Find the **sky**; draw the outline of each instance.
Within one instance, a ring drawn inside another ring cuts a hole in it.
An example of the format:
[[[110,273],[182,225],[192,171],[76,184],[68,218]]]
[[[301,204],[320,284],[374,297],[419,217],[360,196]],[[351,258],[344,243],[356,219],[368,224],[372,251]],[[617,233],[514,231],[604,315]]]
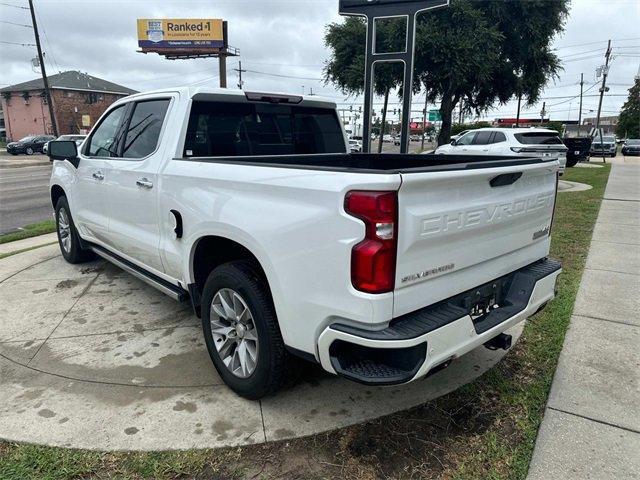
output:
[[[156,55],[137,53],[136,18],[222,18],[229,23],[229,44],[240,49],[241,56],[228,59],[228,88],[237,88],[237,65],[242,60],[244,86],[246,90],[297,93],[313,93],[328,97],[337,102],[339,108],[360,107],[362,98],[347,97],[322,81],[322,67],[330,56],[323,39],[327,23],[343,21],[338,14],[338,0],[34,0],[47,69],[50,75],[59,71],[78,70],[140,91],[183,85],[218,85],[218,59],[206,59],[170,61]],[[580,74],[584,73],[585,87],[583,117],[595,116],[598,103],[597,67],[603,64],[608,39],[612,40],[613,53],[608,82],[610,90],[604,97],[602,116],[616,115],[627,97],[629,88],[640,71],[640,0],[573,0],[565,31],[553,40],[553,46],[563,63],[564,70],[557,79],[550,79],[539,104],[523,108],[521,118],[539,118],[543,100],[552,120],[577,120]],[[30,65],[36,54],[32,29],[27,27],[31,22],[27,0],[0,0],[0,87],[33,79],[41,74]],[[481,118],[516,117],[516,101],[495,106]],[[419,117],[425,97],[416,95],[413,99],[414,116]],[[400,100],[394,98],[390,109],[400,105]]]

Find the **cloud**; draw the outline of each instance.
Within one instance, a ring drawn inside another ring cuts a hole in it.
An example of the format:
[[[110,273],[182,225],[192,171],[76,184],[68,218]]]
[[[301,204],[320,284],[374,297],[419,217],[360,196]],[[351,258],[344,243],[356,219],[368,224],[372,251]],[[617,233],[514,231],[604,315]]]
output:
[[[79,70],[139,90],[144,90],[195,83],[217,85],[217,59],[169,61],[154,54],[145,55],[137,53],[136,18],[223,18],[229,22],[230,44],[241,49],[242,57],[228,59],[228,84],[233,88],[237,82],[236,66],[239,59],[248,72],[243,75],[246,89],[270,91],[309,92],[309,87],[342,103],[344,96],[319,80],[323,64],[329,56],[323,40],[325,26],[332,21],[339,21],[338,0],[167,0],[160,2],[137,0],[36,0],[36,6],[47,67],[51,74],[59,70]],[[638,37],[636,26],[640,23],[639,6],[632,1],[603,2],[580,0],[574,2],[565,35],[555,41],[557,46],[578,45],[557,50],[559,54],[569,60],[561,77],[545,91],[544,97],[566,96],[580,93],[576,86],[581,72],[585,72],[585,81],[593,83],[595,67],[601,63],[608,36],[623,39]],[[0,44],[0,84],[12,84],[37,77],[29,62],[37,54],[33,48]],[[640,45],[640,38],[614,42],[618,55],[612,63],[611,78],[611,93],[627,92],[624,85],[632,83],[640,58],[619,55],[633,53],[632,45]],[[29,29],[0,22],[0,40],[24,43],[34,43]],[[30,23],[29,11],[0,5],[0,19],[18,23]],[[577,116],[577,100],[552,107],[560,120]],[[609,111],[617,111],[626,98],[607,97],[603,109]],[[510,103],[491,112],[490,118],[515,113],[515,103]],[[601,55],[581,60],[583,51],[601,49]],[[541,105],[536,105],[525,116],[539,115]],[[593,108],[595,97],[588,97],[584,108]],[[422,102],[416,97],[413,109],[421,110]],[[13,0],[6,3],[27,4],[22,0]],[[546,102],[552,104],[564,100],[557,99]],[[281,75],[303,78],[286,78],[272,75]],[[596,41],[601,44],[582,45]]]

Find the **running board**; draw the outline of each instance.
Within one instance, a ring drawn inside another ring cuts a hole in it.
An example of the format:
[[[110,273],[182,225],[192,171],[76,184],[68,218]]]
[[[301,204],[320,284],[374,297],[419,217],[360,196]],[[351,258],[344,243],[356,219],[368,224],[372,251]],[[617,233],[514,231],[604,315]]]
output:
[[[90,244],[91,250],[104,259],[126,271],[141,280],[164,293],[178,302],[186,301],[190,296],[187,291],[149,272],[127,260],[95,244]]]

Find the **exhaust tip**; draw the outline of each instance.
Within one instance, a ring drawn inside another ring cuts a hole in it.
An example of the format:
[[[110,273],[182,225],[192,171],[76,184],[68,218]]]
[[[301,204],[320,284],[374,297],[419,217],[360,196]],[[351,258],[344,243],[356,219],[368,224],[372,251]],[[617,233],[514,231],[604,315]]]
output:
[[[512,336],[507,334],[502,333],[485,343],[484,344],[485,347],[490,350],[496,350],[500,349],[505,350],[509,350],[512,345]]]

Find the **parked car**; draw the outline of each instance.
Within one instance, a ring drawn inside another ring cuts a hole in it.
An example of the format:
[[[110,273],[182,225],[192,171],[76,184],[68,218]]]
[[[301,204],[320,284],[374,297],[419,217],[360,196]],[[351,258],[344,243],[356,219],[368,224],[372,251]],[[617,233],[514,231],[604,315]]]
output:
[[[621,150],[623,155],[627,156],[631,156],[640,155],[640,139],[627,139]]]
[[[82,143],[86,137],[86,135],[74,135],[69,134],[67,135],[63,135],[59,136],[56,140],[70,140],[75,141],[78,146],[79,147]],[[50,142],[48,142],[44,144],[43,149],[43,153],[47,155],[48,147],[48,143]]]
[[[383,142],[387,143],[389,142],[393,142],[394,138],[391,134],[384,134],[383,137]]]
[[[393,144],[397,146],[399,146],[401,143],[401,135],[395,135],[393,138]]]
[[[50,141],[55,139],[55,136],[45,135],[35,135],[31,136],[27,136],[16,142],[7,143],[7,152],[13,155],[23,154],[32,155],[35,153],[42,153],[45,144]]]
[[[563,143],[556,131],[542,128],[515,128],[511,129],[497,128],[482,128],[469,131],[456,140],[452,141],[450,145],[442,145],[435,150],[435,154],[478,155],[521,156],[525,157],[538,156],[547,161],[559,161],[561,176],[565,171],[567,159],[567,148]]]
[[[358,153],[362,152],[362,142],[359,141],[354,139],[350,139],[349,142],[349,147],[351,152],[354,153]]]
[[[606,156],[615,157],[617,153],[617,147],[615,137],[606,135],[605,136],[595,135],[592,141],[590,152],[591,156]]]
[[[422,137],[421,135],[413,134],[414,135],[410,135],[410,141],[416,141],[414,142],[421,141]]]
[[[477,347],[509,349],[511,337],[504,332],[544,307],[554,296],[560,264],[548,258],[559,164],[536,157],[479,156],[470,163],[446,156],[350,154],[335,103],[319,97],[246,92],[190,86],[128,96],[110,106],[79,150],[74,141],[51,141],[48,154],[54,159],[50,187],[61,253],[69,263],[80,263],[98,254],[179,301],[189,301],[202,322],[204,338],[212,361],[224,382],[238,394],[254,400],[275,392],[299,371],[297,357],[320,364],[328,372],[368,385],[397,385],[419,379]]]

